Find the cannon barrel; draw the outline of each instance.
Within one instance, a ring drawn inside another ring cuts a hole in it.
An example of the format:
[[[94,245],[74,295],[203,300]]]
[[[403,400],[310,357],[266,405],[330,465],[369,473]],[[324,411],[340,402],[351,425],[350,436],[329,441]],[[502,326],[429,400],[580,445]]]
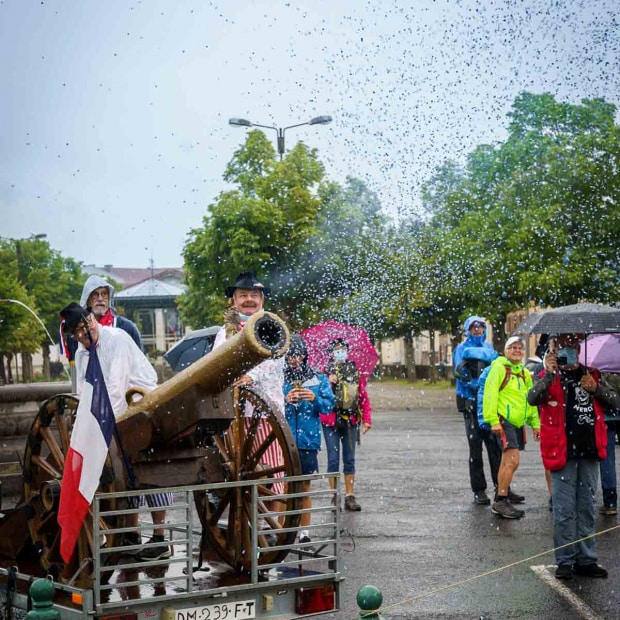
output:
[[[137,414],[154,411],[177,397],[195,387],[197,392],[201,397],[218,394],[224,391],[240,376],[265,359],[282,357],[290,344],[290,335],[286,325],[277,315],[267,312],[261,312],[252,316],[242,330],[227,340],[224,345],[214,350],[150,392],[145,394],[141,400],[131,403],[125,412],[116,421],[122,427],[123,423]]]

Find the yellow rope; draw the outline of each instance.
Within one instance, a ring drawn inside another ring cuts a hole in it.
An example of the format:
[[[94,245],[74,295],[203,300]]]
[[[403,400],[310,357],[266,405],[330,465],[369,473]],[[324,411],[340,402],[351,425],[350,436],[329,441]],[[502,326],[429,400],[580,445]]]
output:
[[[609,533],[620,528],[619,524],[605,530],[600,531],[577,540],[555,548],[547,550],[503,566],[460,581],[442,586],[428,592],[412,597],[403,600],[394,604],[382,607],[377,610],[360,612],[359,617],[361,618],[378,614],[384,611],[410,603],[465,584],[473,581],[531,561],[537,558],[553,553],[557,550],[574,545],[594,537]]]

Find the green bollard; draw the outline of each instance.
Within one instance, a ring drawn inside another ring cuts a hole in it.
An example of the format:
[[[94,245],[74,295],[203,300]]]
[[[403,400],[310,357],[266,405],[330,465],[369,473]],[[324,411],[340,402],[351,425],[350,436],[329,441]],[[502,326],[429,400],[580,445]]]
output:
[[[54,592],[54,586],[51,580],[46,578],[38,578],[30,585],[30,596],[32,600],[33,609],[26,614],[26,620],[60,620],[60,612],[54,608],[53,602]]]
[[[360,588],[357,595],[357,603],[361,610],[358,616],[359,619],[383,620],[383,616],[377,612],[382,604],[383,598],[380,590],[376,587],[372,585],[367,585]]]

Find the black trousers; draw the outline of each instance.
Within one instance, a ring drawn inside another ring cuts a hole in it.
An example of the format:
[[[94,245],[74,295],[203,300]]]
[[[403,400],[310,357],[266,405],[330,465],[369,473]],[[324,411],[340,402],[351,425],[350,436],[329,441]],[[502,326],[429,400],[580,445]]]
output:
[[[502,452],[500,441],[492,431],[479,427],[475,401],[457,396],[457,408],[463,414],[466,434],[469,446],[469,469],[471,489],[475,493],[488,489],[484,472],[483,455],[483,443],[486,448],[493,484],[496,490],[498,483],[498,472],[501,460]]]

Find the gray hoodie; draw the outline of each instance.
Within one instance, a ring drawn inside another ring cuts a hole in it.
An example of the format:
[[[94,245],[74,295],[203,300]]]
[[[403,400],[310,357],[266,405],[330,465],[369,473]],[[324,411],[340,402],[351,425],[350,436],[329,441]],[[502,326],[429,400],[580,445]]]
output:
[[[92,292],[98,288],[105,287],[109,288],[109,304],[110,308],[114,308],[113,298],[115,290],[113,285],[108,282],[102,277],[98,275],[90,275],[84,285],[80,301],[80,306],[85,307],[88,299]]]
[[[107,287],[109,291],[109,305],[110,311],[114,318],[113,326],[123,330],[129,334],[141,351],[144,351],[141,335],[136,325],[130,320],[122,316],[118,316],[114,308],[114,287],[102,277],[97,275],[90,275],[85,282],[80,300],[80,305],[84,307],[86,306],[88,299],[92,292],[98,288]]]

